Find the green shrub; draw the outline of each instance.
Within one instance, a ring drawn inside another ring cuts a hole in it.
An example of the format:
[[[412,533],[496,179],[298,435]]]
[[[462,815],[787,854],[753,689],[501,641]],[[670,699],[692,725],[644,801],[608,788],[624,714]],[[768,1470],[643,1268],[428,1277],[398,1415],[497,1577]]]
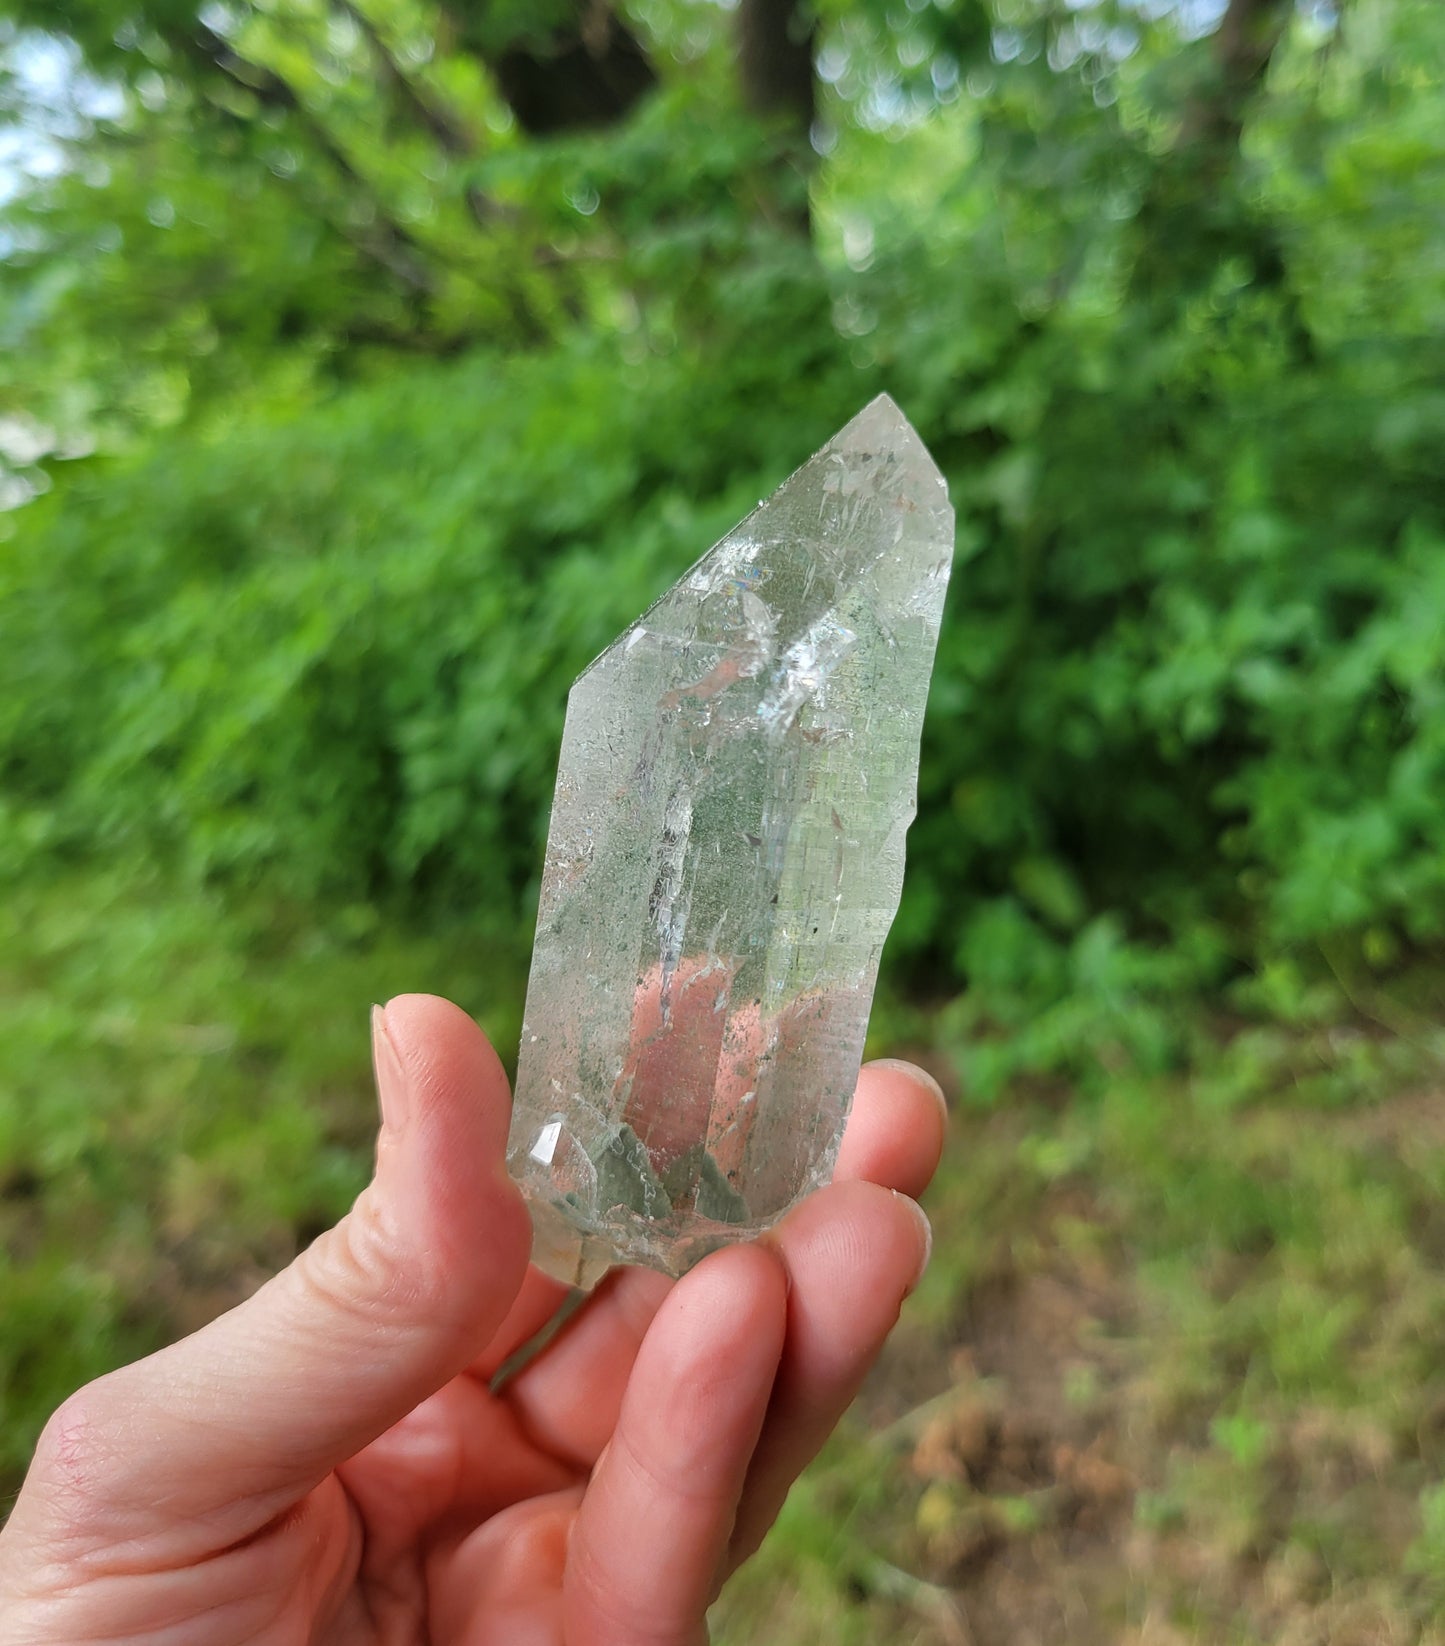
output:
[[[265,886],[300,899],[382,900],[418,919],[471,908],[525,940],[567,683],[620,627],[879,386],[904,403],[950,476],[961,519],[957,565],[933,698],[895,976],[943,992],[974,984],[961,1029],[1030,1025],[1032,1060],[1063,1066],[1109,1053],[1157,1065],[1175,1054],[1167,1002],[1183,991],[1276,970],[1301,945],[1383,967],[1445,935],[1445,495],[1445,330],[1421,328],[1445,304],[1434,254],[1384,274],[1357,244],[1439,244],[1445,151],[1382,43],[1339,67],[1327,97],[1297,63],[1262,109],[1224,210],[1201,212],[1145,137],[1142,81],[1111,115],[1037,66],[897,141],[854,131],[818,199],[821,263],[784,237],[740,242],[671,309],[637,329],[403,371],[310,408],[171,438],[156,454],[79,472],[16,517],[0,574],[0,863],[13,872],[37,853],[151,856],[203,881]],[[874,225],[871,264],[845,269],[829,238],[857,216]],[[1368,141],[1355,105],[1370,87]]]

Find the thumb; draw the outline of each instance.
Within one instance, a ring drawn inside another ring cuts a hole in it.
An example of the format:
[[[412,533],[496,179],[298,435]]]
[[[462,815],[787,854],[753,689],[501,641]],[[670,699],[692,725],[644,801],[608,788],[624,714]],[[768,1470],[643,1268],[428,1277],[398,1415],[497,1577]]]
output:
[[[510,1103],[505,1074],[480,1029],[458,1008],[434,997],[409,995],[373,1013],[374,1055],[383,1116],[375,1176],[346,1216],[248,1301],[191,1337],[83,1389],[62,1407],[43,1436],[31,1478],[59,1470],[103,1521],[108,1538],[190,1522],[208,1540],[233,1541],[271,1520],[464,1368],[481,1351],[505,1315],[525,1274],[530,1236],[527,1213],[503,1166]]]

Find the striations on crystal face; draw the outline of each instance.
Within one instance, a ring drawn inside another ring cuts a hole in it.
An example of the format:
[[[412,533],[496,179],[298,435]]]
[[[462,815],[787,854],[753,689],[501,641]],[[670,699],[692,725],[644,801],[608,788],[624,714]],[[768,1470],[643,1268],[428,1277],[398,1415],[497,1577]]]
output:
[[[692,568],[578,678],[569,694],[520,1053],[508,1160],[533,1209],[535,1261],[561,1279],[588,1286],[614,1261],[641,1262],[678,1275],[719,1244],[757,1234],[830,1176],[860,1063],[879,957],[901,895],[905,833],[914,813],[920,732],[952,554],[953,518],[942,476],[896,404],[880,396]]]

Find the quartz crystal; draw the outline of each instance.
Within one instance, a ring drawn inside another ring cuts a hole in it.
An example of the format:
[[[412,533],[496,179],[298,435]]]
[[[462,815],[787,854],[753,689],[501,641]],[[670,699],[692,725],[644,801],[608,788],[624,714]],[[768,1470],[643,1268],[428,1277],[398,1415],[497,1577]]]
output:
[[[898,407],[886,395],[874,401],[663,595],[580,676],[569,694],[520,1053],[508,1163],[532,1205],[535,1261],[560,1278],[587,1286],[613,1261],[641,1262],[678,1275],[718,1244],[755,1235],[830,1176],[859,1068],[880,952],[900,899],[906,830],[914,813],[920,732],[952,553],[953,519],[942,477]]]

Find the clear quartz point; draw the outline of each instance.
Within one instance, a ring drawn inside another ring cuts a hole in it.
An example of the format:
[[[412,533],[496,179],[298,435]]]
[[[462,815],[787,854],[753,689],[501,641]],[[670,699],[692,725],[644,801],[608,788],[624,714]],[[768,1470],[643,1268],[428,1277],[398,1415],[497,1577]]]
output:
[[[565,1281],[589,1286],[612,1262],[638,1262],[678,1275],[720,1244],[757,1235],[831,1174],[858,1072],[881,949],[900,900],[906,831],[915,811],[920,733],[953,548],[953,516],[942,475],[894,402],[880,395],[706,555],[581,674],[569,694],[520,1052],[508,1164],[532,1205],[535,1262]]]

